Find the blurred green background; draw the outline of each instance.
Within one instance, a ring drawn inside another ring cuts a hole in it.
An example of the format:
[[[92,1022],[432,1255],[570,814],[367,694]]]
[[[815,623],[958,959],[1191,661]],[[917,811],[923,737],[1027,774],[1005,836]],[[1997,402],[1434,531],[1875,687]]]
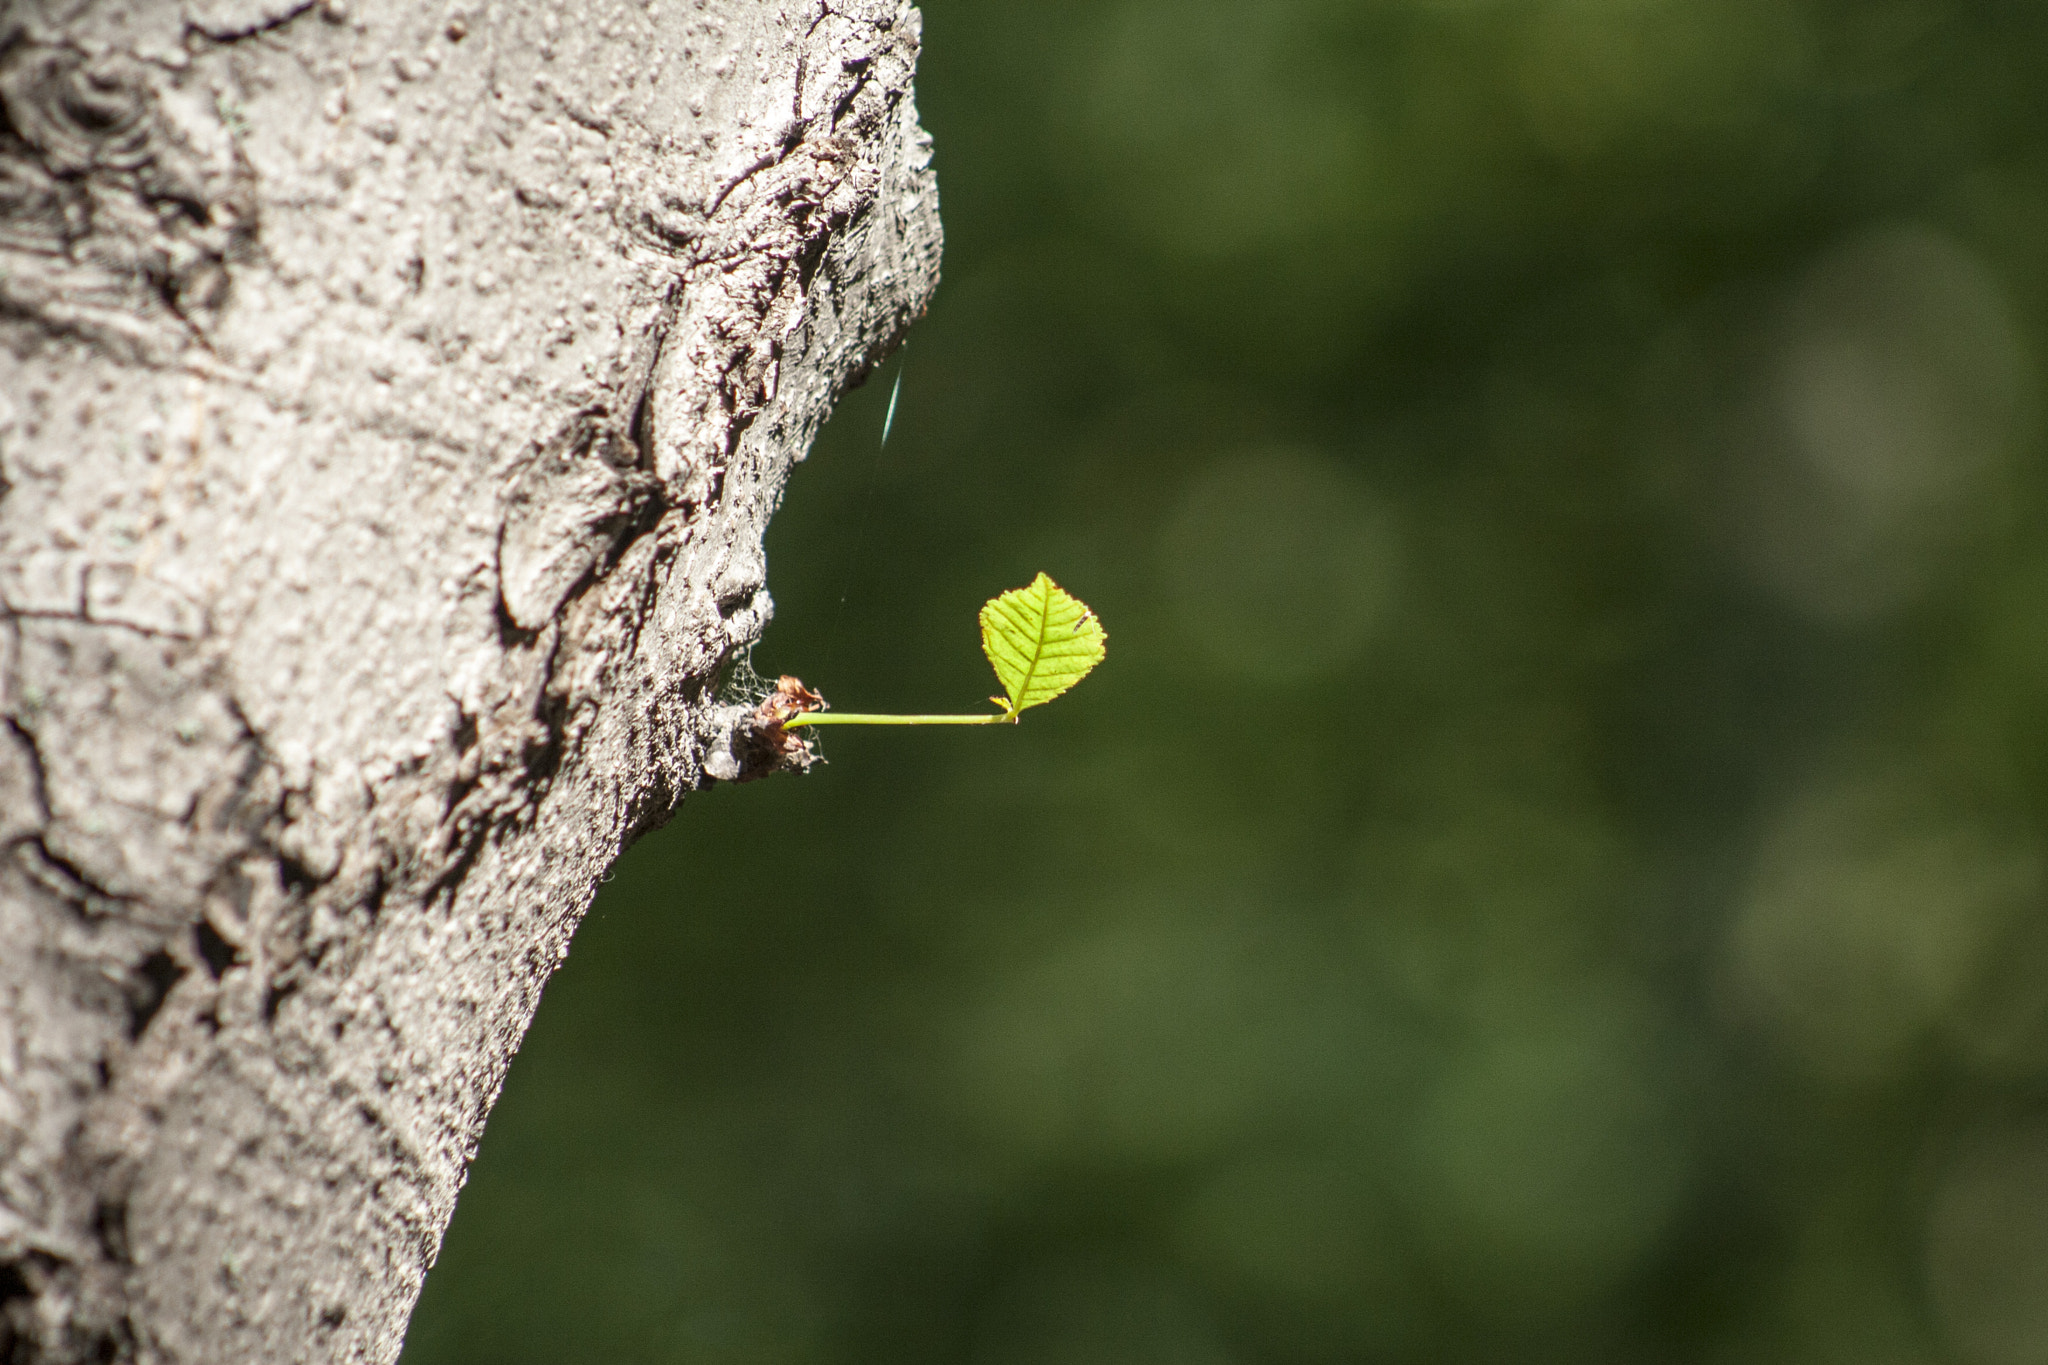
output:
[[[1099,610],[1112,636],[1102,671],[1015,730],[829,731],[814,774],[698,796],[620,863],[539,1011],[423,1299],[405,1365],[953,1365],[1502,1362],[2048,1363],[2048,570],[2041,364],[2048,332],[2048,7],[1949,0],[930,0],[919,93],[945,196],[946,284],[905,350],[844,405],[791,485],[768,542],[777,614],[754,666],[799,673],[846,710],[972,710],[991,688],[973,622],[980,601],[1045,569]],[[884,403],[902,375],[894,436],[877,451]]]

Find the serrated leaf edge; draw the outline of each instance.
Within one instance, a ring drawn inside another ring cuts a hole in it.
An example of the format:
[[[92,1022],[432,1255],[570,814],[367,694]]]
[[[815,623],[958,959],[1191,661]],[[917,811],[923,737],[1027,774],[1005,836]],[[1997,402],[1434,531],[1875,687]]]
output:
[[[1078,683],[1105,657],[1107,633],[1092,609],[1041,572],[1026,586],[1001,593],[984,604],[979,614],[985,653],[1009,696],[1008,703],[997,701],[1013,718],[1021,711],[1053,700]],[[1039,685],[1048,663],[1085,660],[1078,669],[1048,685]],[[1073,640],[1063,642],[1052,634],[1060,624],[1068,624]],[[1014,688],[1004,676],[1005,663],[1023,676]],[[1056,610],[1070,604],[1074,612],[1065,623],[1056,618],[1068,613]],[[1027,653],[1017,636],[1031,641],[1032,649]]]

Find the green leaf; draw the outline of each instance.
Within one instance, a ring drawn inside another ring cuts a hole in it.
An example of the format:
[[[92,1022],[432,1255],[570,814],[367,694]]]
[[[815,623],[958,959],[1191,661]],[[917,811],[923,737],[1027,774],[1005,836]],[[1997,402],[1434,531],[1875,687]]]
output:
[[[1069,689],[1098,664],[1105,655],[1106,633],[1092,610],[1041,573],[1028,586],[1006,592],[988,601],[979,613],[984,649],[1009,700],[996,699],[1012,718],[1022,710],[1045,703]]]

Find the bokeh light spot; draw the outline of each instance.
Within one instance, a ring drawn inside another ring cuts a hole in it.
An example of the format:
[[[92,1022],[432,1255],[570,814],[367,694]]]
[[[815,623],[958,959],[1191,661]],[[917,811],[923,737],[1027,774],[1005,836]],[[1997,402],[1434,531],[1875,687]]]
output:
[[[1182,494],[1159,539],[1160,577],[1180,625],[1211,669],[1229,678],[1284,684],[1322,680],[1350,664],[1392,605],[1399,554],[1394,523],[1353,473],[1327,456],[1291,449],[1222,458],[1197,475]]]
[[[1775,94],[1788,86],[1803,61],[1805,44],[1798,14],[1787,6],[1738,0],[1555,0],[1531,8],[1520,84],[1534,134],[1547,151],[1573,161],[1628,147],[1668,151],[1673,143],[1739,135],[1770,114]]]
[[[1262,1115],[1331,1086],[1332,1071],[1357,1070],[1359,1040],[1340,963],[1323,957],[1284,920],[1262,923],[1256,916],[1190,907],[1159,907],[1132,913],[1004,976],[970,1014],[958,1037],[962,1097],[975,1121],[1028,1157],[1064,1150],[1115,1160],[1175,1161],[1207,1156],[1255,1125]]]
[[[1787,1050],[1822,1078],[1853,1084],[1880,1080],[1911,1063],[1914,1045],[1947,1028],[1965,1026],[1972,990],[2011,926],[2033,915],[2041,892],[2041,867],[2033,850],[1984,827],[1930,795],[1894,778],[1868,777],[1822,786],[1792,801],[1767,837],[1731,931],[1730,954],[1738,998]]]
[[[1827,619],[1859,621],[1912,600],[1955,563],[1954,548],[1988,528],[2007,479],[2006,466],[2032,404],[2032,369],[2004,292],[1982,263],[1953,240],[1920,226],[1892,226],[1851,241],[1822,259],[1786,298],[1759,393],[1747,420],[1738,497],[1743,552],[1759,578],[1793,605]]]
[[[1690,1163],[1666,1101],[1652,1079],[1648,1021],[1618,998],[1598,1004],[1589,999],[1524,1004],[1490,1022],[1441,1075],[1423,1103],[1409,1138],[1412,1180],[1404,1191],[1437,1263],[1475,1308],[1507,1320],[1538,1318],[1581,1308],[1632,1270],[1658,1241],[1685,1188]]]
[[[1082,74],[1076,111],[1083,118],[1087,144],[1120,173],[1107,179],[1104,207],[1173,255],[1208,260],[1288,245],[1306,234],[1350,226],[1373,170],[1372,129],[1358,91],[1358,68],[1331,64],[1316,42],[1314,15],[1291,5],[1218,6],[1211,0],[1130,0],[1083,27],[1076,51]],[[1190,6],[1229,15],[1226,23],[1188,22]],[[1130,193],[1134,175],[1143,192]]]

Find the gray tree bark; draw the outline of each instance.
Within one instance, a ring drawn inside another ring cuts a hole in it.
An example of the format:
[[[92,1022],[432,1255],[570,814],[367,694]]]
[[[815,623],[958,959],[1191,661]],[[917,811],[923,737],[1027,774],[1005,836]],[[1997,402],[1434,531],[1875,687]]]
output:
[[[718,702],[714,680],[768,618],[761,536],[782,484],[840,391],[882,357],[936,285],[937,199],[910,93],[919,15],[895,0],[0,0],[0,1098],[0,1362],[392,1361],[509,1060],[604,868],[688,791],[760,760],[742,708]]]

